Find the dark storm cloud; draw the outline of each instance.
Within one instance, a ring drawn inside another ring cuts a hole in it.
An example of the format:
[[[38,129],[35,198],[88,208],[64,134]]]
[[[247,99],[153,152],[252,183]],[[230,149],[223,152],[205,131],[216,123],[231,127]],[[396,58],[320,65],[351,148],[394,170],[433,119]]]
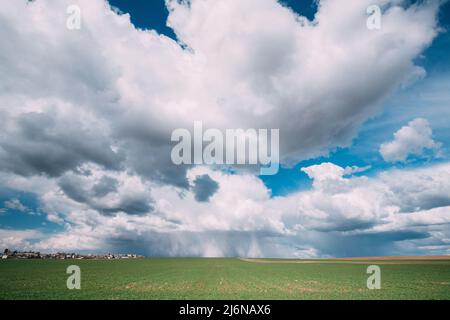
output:
[[[200,202],[207,202],[212,195],[219,189],[219,184],[210,177],[209,175],[205,174],[206,175],[197,176],[194,181],[194,186],[193,184],[192,190],[194,193],[195,199]]]
[[[405,205],[402,209],[403,212],[413,212],[419,210],[428,210],[443,207],[450,206],[450,197],[448,194],[436,194],[434,195],[426,195],[405,204]],[[442,193],[447,192],[444,190],[442,190]]]
[[[94,196],[97,197],[102,197],[112,192],[116,192],[117,190],[118,184],[118,180],[111,177],[105,176],[103,176],[98,183],[93,186],[92,191]]]
[[[174,165],[170,159],[170,152],[169,148],[157,148],[151,149],[147,148],[137,153],[131,153],[128,155],[129,165],[137,174],[146,179],[161,184],[165,184],[174,186],[185,189],[189,189],[189,183],[186,177],[186,173],[190,165]],[[143,152],[147,149],[147,153]]]
[[[395,241],[400,241],[418,239],[423,239],[427,238],[431,235],[427,232],[412,230],[400,230],[396,231],[390,231],[374,233],[364,234],[357,236],[358,240],[367,239],[367,240],[384,241],[388,242]]]
[[[90,197],[87,191],[83,187],[83,183],[78,177],[74,176],[65,176],[60,179],[58,184],[66,196],[75,201],[88,204],[90,201]]]
[[[324,256],[328,255],[336,257],[378,256],[394,255],[398,255],[404,252],[401,246],[403,241],[416,240],[422,240],[430,237],[430,233],[425,231],[411,230],[400,230],[398,231],[393,231],[359,234],[344,234],[339,232],[319,233],[313,232],[309,234],[309,238],[314,243],[314,247],[318,249]],[[417,250],[411,254],[421,253]]]
[[[9,171],[26,176],[44,174],[54,177],[62,175],[65,171],[74,170],[84,163],[90,162],[95,163],[107,169],[114,170],[119,170],[124,156],[113,151],[107,138],[87,128],[75,120],[70,121],[65,118],[61,119],[47,113],[24,113],[16,120],[17,128],[14,132],[9,132],[0,137],[0,170]]]
[[[103,176],[97,184],[96,184],[90,189],[86,186],[84,181],[77,175],[66,175],[59,179],[58,184],[66,196],[75,201],[86,205],[104,215],[113,215],[120,212],[123,212],[130,215],[141,215],[149,213],[153,211],[152,199],[146,194],[122,194],[118,193],[118,181],[112,177]],[[98,200],[97,198],[102,197],[113,192],[119,199],[119,203],[116,205],[106,205]]]
[[[139,196],[133,195],[135,196],[127,196],[120,200],[120,204],[116,207],[103,208],[99,207],[95,208],[102,214],[109,215],[120,212],[124,212],[130,215],[143,215],[152,212],[154,208],[153,207],[149,198],[145,196]]]
[[[276,239],[273,235],[262,232],[248,232],[226,231],[202,232],[181,232],[176,233],[164,232],[148,232],[138,236],[134,233],[123,234],[119,237],[112,237],[107,239],[110,251],[115,252],[135,252],[149,256],[217,256],[240,257],[284,257],[289,256],[292,252],[287,253],[287,249],[278,245],[274,240]]]
[[[366,221],[359,219],[350,219],[352,218],[344,219],[333,219],[333,217],[329,217],[331,218],[325,223],[327,225],[323,226],[313,227],[312,229],[319,231],[325,232],[338,231],[343,232],[348,231],[369,229],[377,223],[374,221]]]

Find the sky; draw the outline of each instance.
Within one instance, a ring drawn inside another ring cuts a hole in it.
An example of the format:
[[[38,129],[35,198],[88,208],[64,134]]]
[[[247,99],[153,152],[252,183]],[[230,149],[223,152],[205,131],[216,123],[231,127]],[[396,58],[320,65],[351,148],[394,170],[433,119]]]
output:
[[[188,1],[102,0],[17,0],[0,6],[2,48],[0,59],[0,247],[15,250],[133,253],[151,256],[226,256],[311,258],[398,255],[450,255],[450,61],[450,1],[357,0],[283,0],[192,0]],[[175,128],[192,128],[195,121],[202,121],[205,127],[222,130],[238,128],[280,129],[280,169],[276,175],[264,175],[248,166],[175,165],[171,160],[171,134]],[[381,8],[380,29],[367,28],[367,7],[375,4]],[[72,5],[79,9],[80,28],[68,28]]]

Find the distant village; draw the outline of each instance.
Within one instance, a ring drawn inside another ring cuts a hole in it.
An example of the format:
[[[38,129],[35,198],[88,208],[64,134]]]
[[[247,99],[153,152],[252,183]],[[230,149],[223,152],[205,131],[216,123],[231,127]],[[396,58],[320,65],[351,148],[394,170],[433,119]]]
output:
[[[7,259],[56,259],[60,260],[69,259],[103,259],[107,260],[114,259],[133,259],[144,258],[144,256],[135,254],[110,254],[112,253],[104,254],[89,254],[67,253],[63,252],[53,253],[43,253],[31,251],[12,251],[8,249],[5,249],[2,256],[2,260]]]

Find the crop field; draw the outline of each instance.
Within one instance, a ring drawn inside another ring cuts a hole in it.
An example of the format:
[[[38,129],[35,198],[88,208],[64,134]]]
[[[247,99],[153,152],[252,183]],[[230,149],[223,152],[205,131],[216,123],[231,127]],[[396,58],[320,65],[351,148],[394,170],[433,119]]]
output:
[[[212,258],[145,258],[147,259],[118,260],[0,260],[0,299],[450,299],[450,259],[441,258],[431,259],[392,259],[386,258],[375,260],[362,259],[322,260],[286,260],[264,259]],[[66,268],[70,265],[78,265],[81,270],[81,290],[68,290],[66,284],[67,277]],[[369,290],[366,285],[367,277],[367,267],[374,264],[381,268],[381,290]]]

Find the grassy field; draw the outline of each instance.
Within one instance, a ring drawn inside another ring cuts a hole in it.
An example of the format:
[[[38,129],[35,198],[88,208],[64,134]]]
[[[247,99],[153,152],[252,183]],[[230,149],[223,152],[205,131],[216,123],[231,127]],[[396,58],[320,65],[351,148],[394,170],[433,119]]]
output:
[[[450,260],[393,260],[385,259],[377,261],[361,260],[281,260],[170,258],[125,260],[0,260],[0,299],[450,299]],[[369,264],[376,264],[380,266],[382,274],[382,288],[378,290],[368,290],[366,286],[367,277],[366,270]],[[66,267],[72,264],[80,265],[81,271],[81,290],[67,290],[66,285]]]

